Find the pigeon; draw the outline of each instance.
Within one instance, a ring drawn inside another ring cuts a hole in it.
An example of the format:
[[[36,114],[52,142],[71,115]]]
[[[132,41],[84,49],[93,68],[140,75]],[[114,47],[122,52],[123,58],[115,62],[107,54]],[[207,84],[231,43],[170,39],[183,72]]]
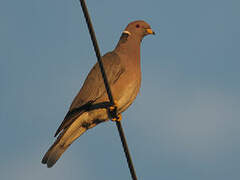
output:
[[[42,164],[47,164],[48,168],[52,167],[71,144],[80,136],[89,129],[94,127],[100,123],[105,122],[111,119],[114,121],[121,121],[121,113],[127,109],[134,101],[139,91],[141,82],[140,46],[143,38],[150,34],[154,35],[155,34],[148,23],[142,20],[130,22],[123,32],[117,45],[113,51],[107,53],[102,57],[102,61],[112,94],[115,101],[115,106],[108,106],[108,95],[105,88],[104,83],[98,63],[95,64],[87,76],[86,80],[84,82],[82,87],[74,99],[63,121],[57,130],[55,136],[58,136],[54,143],[45,154],[42,160]],[[111,113],[114,109],[117,111],[115,116]]]

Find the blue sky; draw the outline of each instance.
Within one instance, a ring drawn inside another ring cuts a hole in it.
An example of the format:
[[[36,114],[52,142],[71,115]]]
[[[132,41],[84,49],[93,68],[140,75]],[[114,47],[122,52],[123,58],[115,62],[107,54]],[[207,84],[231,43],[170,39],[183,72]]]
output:
[[[204,0],[200,1],[192,0],[165,0],[159,1],[149,0],[115,1],[105,0],[99,1],[93,0],[87,2],[102,54],[113,49],[118,41],[121,32],[130,21],[142,19],[148,22],[156,32],[156,36],[148,36],[143,40],[141,52],[143,77],[141,91],[135,102],[123,115],[123,125],[136,170],[139,179],[190,180],[214,180],[239,179],[240,146],[239,142],[240,130],[240,73],[239,69],[240,65],[240,1],[234,0]],[[33,0],[9,1],[2,0],[0,4],[0,20],[1,24],[0,33],[0,80],[1,84],[0,97],[0,114],[1,124],[0,139],[2,143],[0,161],[0,179],[17,179],[21,180],[32,179],[40,180],[45,179],[83,179],[87,180],[98,179],[130,179],[129,173],[117,130],[114,123],[108,122],[88,131],[71,146],[53,168],[49,169],[40,163],[42,157],[54,140],[53,136],[57,128],[63,119],[73,98],[80,88],[86,76],[96,59],[80,6],[78,1],[51,0],[31,1]]]

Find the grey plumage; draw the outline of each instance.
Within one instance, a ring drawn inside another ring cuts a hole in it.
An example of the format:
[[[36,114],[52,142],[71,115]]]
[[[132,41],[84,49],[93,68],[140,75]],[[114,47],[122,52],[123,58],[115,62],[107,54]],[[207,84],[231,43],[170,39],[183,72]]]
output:
[[[81,89],[73,101],[68,112],[60,126],[56,132],[55,136],[59,135],[56,140],[42,159],[42,163],[51,168],[65,151],[72,143],[76,139],[87,130],[102,122],[106,121],[110,118],[108,112],[105,107],[92,110],[92,107],[108,101],[108,97],[105,88],[98,63],[96,63],[89,73]],[[113,96],[117,103],[118,109],[118,114],[127,109],[132,103],[136,97],[139,91],[141,82],[140,48],[140,44],[143,37],[149,34],[153,34],[153,32],[148,24],[143,21],[134,21],[127,26],[120,39],[116,47],[113,51],[106,54],[102,57],[102,60]]]

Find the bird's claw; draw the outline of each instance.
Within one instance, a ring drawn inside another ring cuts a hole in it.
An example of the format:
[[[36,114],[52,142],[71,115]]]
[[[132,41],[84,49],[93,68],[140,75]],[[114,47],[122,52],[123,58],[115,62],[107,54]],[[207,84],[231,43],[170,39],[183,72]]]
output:
[[[117,104],[117,100],[116,102],[115,100],[114,105],[110,106],[109,109],[109,113],[112,121],[119,121],[117,122],[121,121],[122,117],[121,114],[117,114],[117,108],[118,110]]]
[[[118,117],[114,117],[113,116],[112,121],[115,121],[120,122],[122,119],[122,117],[120,113],[119,115],[116,116]]]

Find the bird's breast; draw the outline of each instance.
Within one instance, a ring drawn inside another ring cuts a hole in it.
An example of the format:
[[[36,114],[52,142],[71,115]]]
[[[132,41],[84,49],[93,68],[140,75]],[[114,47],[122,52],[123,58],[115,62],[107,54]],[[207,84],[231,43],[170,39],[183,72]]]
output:
[[[135,99],[139,91],[140,87],[140,81],[138,80],[132,80],[134,81],[125,82],[126,84],[120,88],[119,89],[115,89],[114,94],[114,98],[117,102],[118,108],[120,113],[126,110],[132,103]]]

